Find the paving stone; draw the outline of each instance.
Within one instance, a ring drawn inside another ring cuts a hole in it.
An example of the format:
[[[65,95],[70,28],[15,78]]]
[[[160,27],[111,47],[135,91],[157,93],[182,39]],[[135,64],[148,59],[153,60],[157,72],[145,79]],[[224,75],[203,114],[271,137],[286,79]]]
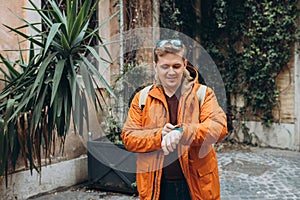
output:
[[[300,199],[300,192],[299,188],[300,184],[300,152],[295,152],[282,150],[270,149],[252,148],[250,152],[231,152],[217,153],[219,164],[219,169],[221,189],[221,200],[243,200],[247,199],[256,200],[274,199],[277,200]],[[43,200],[59,199],[102,200],[136,200],[139,198],[122,194],[115,194],[98,191],[87,191],[83,189],[75,191],[66,191],[30,199]]]
[[[300,194],[299,188],[300,182],[300,164],[299,160],[300,156],[299,152],[284,151],[264,149],[263,150],[257,149],[253,152],[243,153],[242,152],[220,153],[218,155],[221,184],[228,184],[229,179],[227,178],[234,174],[234,182],[239,183],[239,190],[225,191],[226,187],[221,187],[221,197],[230,198],[234,193],[232,192],[239,192],[241,197],[244,194],[248,194],[253,199],[276,199],[299,198]],[[242,174],[248,174],[247,180]],[[261,196],[263,194],[266,196]]]

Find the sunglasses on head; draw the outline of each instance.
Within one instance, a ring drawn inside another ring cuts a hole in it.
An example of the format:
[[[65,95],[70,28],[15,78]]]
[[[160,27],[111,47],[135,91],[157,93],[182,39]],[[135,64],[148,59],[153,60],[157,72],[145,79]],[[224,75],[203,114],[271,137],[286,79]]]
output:
[[[177,39],[168,39],[164,40],[161,40],[157,42],[157,47],[162,47],[166,44],[169,43],[176,47],[182,47],[183,45],[182,41]]]

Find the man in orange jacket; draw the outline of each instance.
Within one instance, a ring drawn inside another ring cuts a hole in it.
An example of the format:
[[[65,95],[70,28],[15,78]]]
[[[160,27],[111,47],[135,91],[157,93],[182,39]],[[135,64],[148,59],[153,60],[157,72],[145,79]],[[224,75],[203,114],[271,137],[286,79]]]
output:
[[[126,148],[130,151],[139,153],[137,161],[137,175],[136,180],[140,199],[144,200],[173,200],[220,199],[220,187],[218,171],[218,165],[215,151],[213,147],[214,143],[223,139],[227,132],[226,116],[219,104],[215,95],[211,88],[205,87],[204,99],[202,105],[199,95],[201,84],[198,83],[198,75],[196,69],[187,65],[186,54],[186,48],[181,40],[173,39],[159,41],[154,50],[154,60],[155,82],[148,92],[144,105],[141,107],[140,103],[141,91],[136,94],[132,101],[122,133],[122,138]]]

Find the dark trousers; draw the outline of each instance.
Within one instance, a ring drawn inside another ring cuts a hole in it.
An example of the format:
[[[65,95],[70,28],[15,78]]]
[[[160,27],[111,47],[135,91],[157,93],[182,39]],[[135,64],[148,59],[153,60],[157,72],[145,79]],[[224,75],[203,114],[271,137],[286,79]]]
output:
[[[185,180],[175,181],[167,181],[163,179],[161,183],[161,189],[160,196],[159,200],[191,200],[191,199],[188,186],[186,181]]]

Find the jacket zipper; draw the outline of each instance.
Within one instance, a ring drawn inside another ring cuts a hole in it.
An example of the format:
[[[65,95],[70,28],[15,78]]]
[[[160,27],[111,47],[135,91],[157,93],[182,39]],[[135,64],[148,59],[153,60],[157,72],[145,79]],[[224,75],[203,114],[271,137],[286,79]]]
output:
[[[184,121],[184,117],[186,108],[185,110],[184,107],[184,106],[188,98],[191,94],[192,93],[192,89],[191,89],[184,99],[184,103],[181,103],[183,104],[179,106],[182,107],[182,113],[181,120],[183,120],[179,123],[183,123]],[[188,178],[190,177],[187,177],[189,175],[184,173],[185,178],[186,178],[186,182],[187,182],[190,195],[191,199],[192,197],[192,191],[191,193],[192,188],[190,186]],[[182,152],[182,148],[181,146],[179,153],[180,156],[181,154],[180,159],[181,162],[180,163],[182,168],[184,165],[184,163],[182,155],[183,155]],[[187,166],[189,165],[185,166],[187,168],[190,166]],[[188,171],[190,170],[188,169],[187,169]]]
[[[190,180],[189,182],[190,178],[189,166],[188,163],[185,167],[185,163],[184,160],[182,156],[183,155],[182,152],[182,147],[179,149],[178,150],[180,154],[181,155],[179,159],[180,159],[180,165],[183,170],[184,165],[187,172],[188,171],[186,174],[185,171],[182,170],[188,186],[189,193],[191,198],[193,199],[192,194],[192,188],[190,183],[189,185]]]
[[[155,200],[156,198],[156,196],[158,192],[158,177],[161,176],[162,169],[158,168],[155,169],[158,169],[154,171],[154,176],[153,189],[151,197],[152,200]],[[165,112],[166,122],[169,122],[170,118],[169,120],[169,112],[167,104],[167,102],[153,96],[152,97],[157,99],[162,102],[162,103],[165,108]],[[161,161],[163,164],[163,161],[160,160],[164,157],[159,155],[161,154],[158,153],[157,156],[157,160],[158,160],[156,168],[157,166],[162,167],[164,167],[159,165],[161,165]],[[191,93],[190,91],[189,95]]]
[[[162,175],[161,174],[160,171],[163,169],[160,169],[162,155],[161,157],[160,154],[157,154],[157,159],[156,157],[157,161],[158,159],[157,166],[155,166],[160,168],[156,168],[158,169],[154,171],[154,176],[153,189],[151,197],[152,200],[153,200],[157,199],[155,198],[158,192],[158,177]]]

